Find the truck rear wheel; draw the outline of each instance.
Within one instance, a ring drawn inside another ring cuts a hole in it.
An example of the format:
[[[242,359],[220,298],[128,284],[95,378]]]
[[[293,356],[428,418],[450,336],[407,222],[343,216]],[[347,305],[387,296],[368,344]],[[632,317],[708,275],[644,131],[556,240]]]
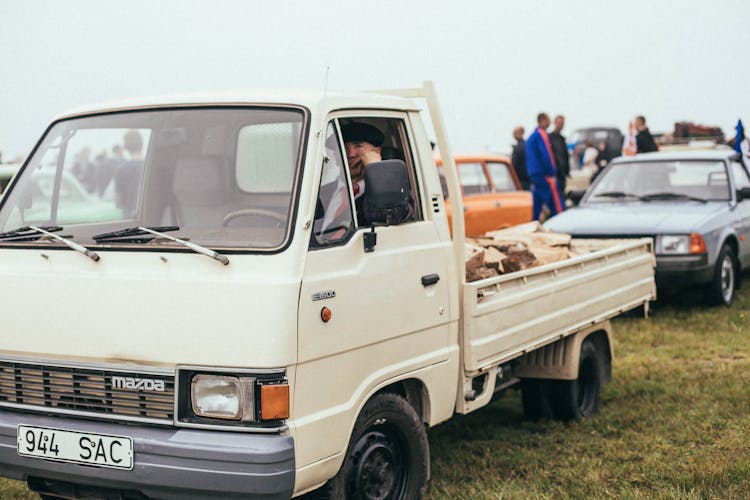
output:
[[[424,495],[429,474],[429,447],[425,427],[412,406],[401,396],[390,393],[383,393],[375,396],[366,403],[355,424],[345,458],[340,470],[323,488],[321,497],[335,499],[396,500],[421,499]]]
[[[603,372],[603,359],[594,342],[590,339],[585,339],[581,346],[578,378],[574,380],[562,380],[556,381],[554,392],[554,411],[557,418],[566,421],[590,417],[597,413]]]

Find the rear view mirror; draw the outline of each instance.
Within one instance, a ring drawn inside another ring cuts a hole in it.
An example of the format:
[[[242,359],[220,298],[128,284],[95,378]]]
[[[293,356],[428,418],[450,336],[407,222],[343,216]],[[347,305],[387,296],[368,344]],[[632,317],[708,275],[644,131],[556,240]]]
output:
[[[748,199],[750,199],[750,187],[745,187],[738,190],[737,191],[737,201],[739,202]]]
[[[395,225],[412,219],[414,212],[413,201],[410,191],[410,184],[406,164],[401,160],[386,160],[369,164],[365,170],[365,187],[364,216],[368,225]]]

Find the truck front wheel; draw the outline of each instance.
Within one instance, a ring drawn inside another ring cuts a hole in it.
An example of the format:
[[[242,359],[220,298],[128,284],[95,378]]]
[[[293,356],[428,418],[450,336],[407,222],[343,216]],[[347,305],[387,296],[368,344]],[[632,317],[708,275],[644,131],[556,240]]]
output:
[[[554,392],[555,401],[554,410],[557,418],[566,421],[590,417],[597,413],[603,370],[603,361],[595,343],[590,339],[585,339],[581,346],[578,378],[574,380],[557,380]]]
[[[345,458],[340,470],[325,486],[322,492],[322,498],[341,499],[390,500],[421,499],[424,495],[429,474],[429,447],[425,428],[416,412],[406,400],[397,394],[384,393],[373,396],[365,405],[355,424]]]

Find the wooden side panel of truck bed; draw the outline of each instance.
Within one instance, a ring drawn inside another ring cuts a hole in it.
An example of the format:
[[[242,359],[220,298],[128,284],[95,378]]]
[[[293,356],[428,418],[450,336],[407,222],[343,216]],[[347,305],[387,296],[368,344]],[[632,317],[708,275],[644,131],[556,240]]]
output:
[[[509,360],[575,332],[594,323],[610,318],[655,298],[654,268],[655,264],[651,239],[644,238],[631,240],[598,240],[597,244],[601,249],[563,261],[506,275],[465,284],[463,296],[463,335],[465,371],[472,373]]]

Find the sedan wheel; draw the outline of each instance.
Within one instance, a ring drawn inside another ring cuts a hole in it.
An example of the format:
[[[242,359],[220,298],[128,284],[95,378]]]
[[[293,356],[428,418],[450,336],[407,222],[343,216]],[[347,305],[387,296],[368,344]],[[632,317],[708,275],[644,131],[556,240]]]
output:
[[[714,272],[714,278],[709,290],[709,298],[711,302],[717,305],[722,305],[729,306],[733,302],[736,285],[736,273],[737,265],[733,250],[728,245],[724,245],[719,255]]]

